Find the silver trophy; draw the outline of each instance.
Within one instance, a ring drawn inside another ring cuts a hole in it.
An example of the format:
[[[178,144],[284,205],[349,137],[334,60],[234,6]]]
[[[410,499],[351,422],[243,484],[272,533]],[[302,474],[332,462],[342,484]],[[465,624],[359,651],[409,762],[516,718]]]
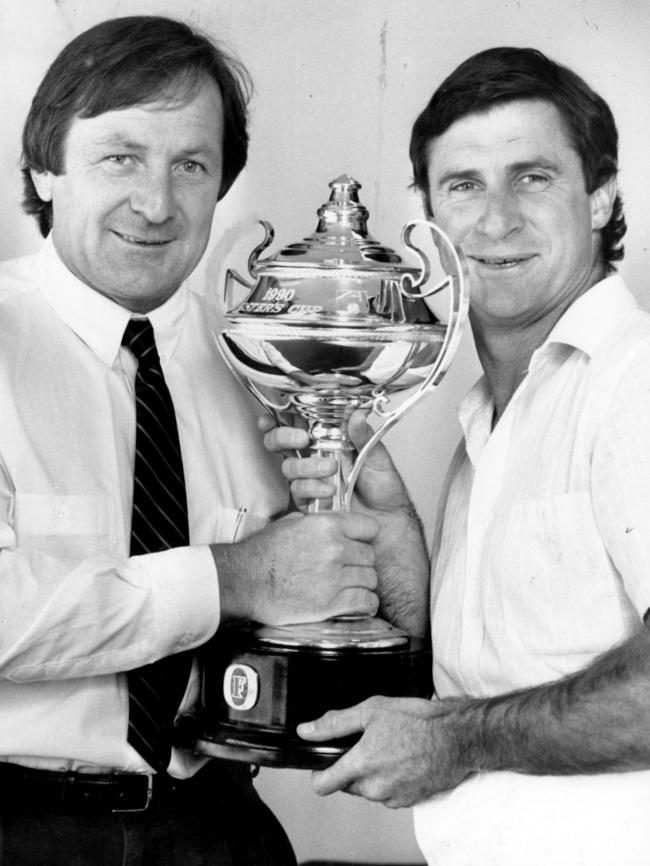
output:
[[[330,183],[331,197],[319,208],[316,232],[268,258],[259,258],[275,237],[271,225],[264,221],[265,238],[249,257],[250,282],[228,270],[225,288],[226,326],[219,336],[220,348],[231,370],[281,424],[288,415],[299,415],[307,426],[313,451],[334,456],[337,462],[336,494],[329,508],[349,510],[355,483],[369,449],[413,406],[440,383],[456,352],[468,306],[462,254],[434,223],[415,219],[403,226],[402,242],[414,255],[417,265],[406,264],[395,252],[374,240],[367,231],[368,210],[358,200],[359,182],[345,174]],[[194,749],[204,754],[266,765],[315,768],[333,762],[351,743],[306,743],[295,736],[295,725],[331,709],[352,705],[373,694],[429,697],[431,693],[431,660],[428,646],[378,617],[359,616],[312,624],[269,627],[247,622],[221,629],[204,651],[203,710],[181,726]],[[350,415],[359,408],[377,420],[375,434],[357,455],[346,430]],[[410,240],[415,229],[434,239],[442,266],[439,279],[432,280],[429,259]],[[446,324],[430,308],[429,298],[447,292]],[[245,299],[237,304],[234,297],[245,290]]]

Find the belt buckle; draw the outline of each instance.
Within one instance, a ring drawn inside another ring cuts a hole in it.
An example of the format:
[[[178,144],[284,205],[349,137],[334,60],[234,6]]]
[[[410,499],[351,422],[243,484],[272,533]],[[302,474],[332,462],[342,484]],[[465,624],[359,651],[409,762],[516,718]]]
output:
[[[144,804],[145,805],[128,808],[115,808],[110,811],[113,813],[133,813],[146,811],[151,802],[153,793],[153,774],[138,774],[138,778],[146,778],[147,782],[146,798]]]

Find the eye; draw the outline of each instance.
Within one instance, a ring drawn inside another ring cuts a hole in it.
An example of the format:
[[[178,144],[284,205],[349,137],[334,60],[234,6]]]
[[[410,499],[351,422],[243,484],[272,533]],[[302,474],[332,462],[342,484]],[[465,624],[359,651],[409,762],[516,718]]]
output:
[[[203,165],[193,160],[185,160],[179,165],[184,174],[191,176],[196,176],[205,173],[206,169]]]
[[[133,157],[128,154],[111,154],[104,158],[108,162],[114,165],[120,166],[129,164]]]
[[[550,179],[547,175],[536,172],[530,172],[518,178],[518,185],[519,184],[527,189],[537,189],[545,187],[549,183]]]
[[[463,193],[464,192],[472,192],[478,189],[478,185],[476,182],[468,180],[463,180],[450,185],[450,191]]]

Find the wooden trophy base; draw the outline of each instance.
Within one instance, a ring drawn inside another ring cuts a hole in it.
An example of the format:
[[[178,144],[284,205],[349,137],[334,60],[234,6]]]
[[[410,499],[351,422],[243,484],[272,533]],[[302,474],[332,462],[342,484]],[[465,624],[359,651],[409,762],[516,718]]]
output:
[[[429,698],[432,694],[431,653],[426,641],[412,638],[379,619],[342,619],[306,625],[267,627],[246,623],[222,627],[202,651],[204,669],[202,707],[199,712],[181,719],[178,729],[179,745],[203,755],[267,766],[315,769],[326,767],[338,759],[359,737],[353,737],[312,744],[297,737],[296,728],[300,722],[316,719],[328,710],[349,707],[375,695]]]

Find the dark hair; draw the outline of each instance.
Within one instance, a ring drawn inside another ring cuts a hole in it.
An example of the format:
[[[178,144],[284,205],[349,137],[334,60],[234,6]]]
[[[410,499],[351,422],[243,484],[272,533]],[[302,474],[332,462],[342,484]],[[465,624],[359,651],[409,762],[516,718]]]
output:
[[[65,47],[50,66],[34,97],[24,126],[22,168],[24,187],[23,209],[36,216],[42,234],[46,236],[52,225],[52,205],[39,197],[32,180],[30,170],[60,174],[64,171],[64,147],[67,133],[73,117],[91,118],[106,112],[152,101],[170,94],[190,98],[206,79],[213,79],[222,95],[224,117],[223,152],[223,171],[219,199],[224,196],[246,163],[248,149],[247,106],[252,90],[251,78],[244,66],[207,37],[182,22],[159,16],[129,16],[105,21],[80,34]]]
[[[539,51],[530,48],[498,47],[477,53],[457,67],[437,89],[413,126],[410,144],[410,156],[413,167],[413,186],[423,193],[426,209],[432,213],[427,166],[430,142],[448,129],[455,121],[468,114],[485,111],[498,104],[518,99],[543,99],[555,105],[564,121],[569,136],[581,160],[587,192],[592,193],[618,172],[618,134],[613,116],[606,102],[573,71],[551,60]],[[626,227],[621,198],[617,194],[610,220],[601,232],[601,255],[609,269],[614,269],[613,262],[623,258],[624,248],[621,243]]]

